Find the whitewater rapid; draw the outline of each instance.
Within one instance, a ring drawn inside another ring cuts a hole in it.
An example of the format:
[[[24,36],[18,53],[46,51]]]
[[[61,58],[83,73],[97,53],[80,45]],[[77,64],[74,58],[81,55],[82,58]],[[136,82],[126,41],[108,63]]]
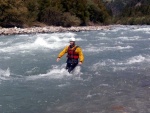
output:
[[[72,32],[50,33],[46,33],[26,34],[18,35],[0,36],[0,113],[73,113],[120,113],[118,112],[127,113],[146,113],[150,112],[149,106],[150,92],[150,77],[149,73],[150,67],[150,26],[111,26],[111,29],[92,31]],[[85,59],[82,66],[77,66],[73,73],[69,73],[65,70],[66,60],[66,55],[61,58],[60,62],[56,62],[57,56],[62,49],[69,44],[69,38],[73,36],[77,39],[76,44],[80,46],[84,54]]]

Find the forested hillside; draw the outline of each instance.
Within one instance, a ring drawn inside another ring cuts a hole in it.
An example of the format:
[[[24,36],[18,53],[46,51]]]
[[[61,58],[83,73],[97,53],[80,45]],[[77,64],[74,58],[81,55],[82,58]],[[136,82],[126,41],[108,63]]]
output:
[[[13,27],[15,26],[20,27],[41,26],[48,25],[63,26],[67,27],[74,26],[98,25],[115,24],[150,24],[150,0],[0,0],[0,26],[5,27]]]
[[[125,8],[123,10],[120,16],[121,18],[121,23],[126,24],[150,24],[150,0],[131,0],[131,2],[127,4]],[[122,21],[126,19],[128,21]]]
[[[34,26],[42,25],[41,23],[48,25],[62,26],[66,26],[66,27],[70,26],[89,25],[97,23],[95,24],[101,24],[106,22],[108,18],[110,18],[108,13],[102,1],[98,0],[0,0],[0,26],[9,27],[16,26],[20,27],[29,26]]]
[[[105,2],[105,4],[108,10],[110,10],[110,13],[108,14],[111,14],[112,19],[111,23],[123,24],[127,24],[131,25],[136,24],[150,24],[150,0],[111,0],[107,1],[109,0],[104,0]]]

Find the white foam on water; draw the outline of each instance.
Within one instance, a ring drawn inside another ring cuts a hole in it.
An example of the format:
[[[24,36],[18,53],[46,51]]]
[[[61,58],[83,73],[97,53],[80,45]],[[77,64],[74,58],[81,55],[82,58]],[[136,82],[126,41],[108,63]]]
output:
[[[146,55],[145,57],[146,59],[145,60],[146,62],[150,62],[150,55]]]
[[[10,69],[8,67],[6,70],[0,69],[0,79],[5,80],[5,79],[10,77]]]
[[[67,32],[63,33],[53,33],[54,36],[65,37],[70,38],[71,37],[75,37],[77,35],[74,33],[70,32]]]
[[[97,34],[100,34],[98,35],[104,36],[107,34],[103,32],[101,32]]]
[[[143,37],[137,36],[129,37],[123,36],[122,37],[118,37],[117,39],[121,39],[123,41],[132,41],[139,40]]]
[[[86,49],[83,49],[83,51],[88,52],[98,52],[102,51],[100,48],[92,46],[93,47],[86,47]]]
[[[73,75],[78,75],[82,74],[81,71],[81,66],[77,65],[79,66],[75,66],[77,67],[73,70]]]
[[[137,31],[137,32],[141,31],[145,31],[144,32],[149,34],[150,32],[150,28],[148,27],[140,27],[136,29],[133,29],[133,31]]]
[[[107,64],[105,64],[105,63],[101,65],[101,63],[99,62],[94,64],[93,64],[90,69],[93,71],[96,71],[101,67]]]
[[[112,59],[112,61],[110,58],[110,61],[104,61],[96,63],[91,66],[90,70],[95,72],[96,75],[101,75],[101,71],[99,70],[105,70],[105,72],[108,68],[109,70],[107,71],[111,71],[112,70],[113,72],[120,71],[126,71],[124,70],[128,69],[128,65],[127,67],[126,65],[122,63],[120,64],[116,61]]]
[[[70,85],[70,83],[68,82],[64,84],[59,84],[58,87],[65,87]]]
[[[113,72],[120,71],[124,71],[129,67],[115,67],[114,65],[113,70]]]
[[[8,39],[10,40],[5,40],[4,43],[1,39],[0,46],[4,47],[2,46],[10,46],[13,42],[15,39]]]
[[[60,33],[46,34],[48,35],[44,34],[40,34],[39,33],[38,38],[40,37],[44,38],[49,42],[62,42],[62,44],[67,43],[68,43],[70,38],[73,37],[75,37],[76,39],[76,41],[80,41],[84,40],[79,37],[76,37],[76,34],[75,33],[67,32],[65,33]]]
[[[115,68],[113,69],[118,68],[119,70],[123,70],[126,68],[122,67],[118,67],[119,66],[126,66],[127,62],[125,61],[118,61],[114,59],[107,59],[107,60],[96,62],[98,63],[93,64],[92,69],[95,70],[96,70],[103,67],[110,66]],[[117,66],[117,67],[116,67],[116,66]]]
[[[144,62],[146,59],[144,56],[140,55],[132,57],[127,60],[126,64],[132,64]]]
[[[106,50],[121,50],[128,49],[132,49],[134,47],[127,45],[129,46],[118,46],[110,47],[106,47]]]
[[[113,25],[111,26],[110,24],[111,28],[106,31],[110,34],[113,32],[116,33],[119,31],[123,30],[127,30],[131,28],[131,26],[119,25]]]
[[[150,62],[150,55],[136,55],[138,56],[134,56],[127,59],[123,61],[118,61],[116,64],[116,65],[121,66],[125,66],[137,64],[148,63]],[[123,69],[123,68],[122,67],[122,69]]]
[[[95,93],[93,94],[89,94],[85,97],[88,98],[92,98],[96,96],[101,96],[103,94],[99,93]]]
[[[149,63],[150,61],[150,56],[148,55],[136,55],[138,56],[134,56],[129,58],[122,61],[121,61],[114,59],[108,59],[103,61],[99,61],[91,66],[90,69],[90,70],[95,71],[99,71],[101,68],[102,70],[108,67],[112,68],[113,70],[113,72],[119,71],[123,71],[127,69],[132,68],[132,65],[138,65],[144,63]],[[131,67],[128,66],[130,65]]]
[[[2,42],[0,42],[0,46],[3,45],[5,44]]]
[[[81,68],[82,67],[78,66],[74,69],[72,73],[69,73],[65,68],[66,64],[64,64],[60,66],[56,65],[54,65],[53,64],[52,69],[48,70],[47,73],[43,74],[35,75],[31,75],[27,77],[27,80],[35,80],[40,78],[44,78],[45,77],[51,79],[61,79],[65,77],[74,77],[74,79],[82,79],[80,77],[81,73],[82,75]]]
[[[110,38],[102,36],[97,36],[94,38],[97,38],[97,40],[104,40],[102,41],[106,40],[110,41]],[[111,38],[111,40],[112,40],[112,39]]]
[[[139,54],[140,55],[133,56],[123,60],[111,59],[101,60],[89,67],[90,70],[95,72],[95,74],[98,73],[96,74],[100,74],[101,71],[99,70],[105,70],[109,69],[109,71],[112,70],[114,72],[120,71],[124,71],[130,69],[136,69],[140,68],[139,66],[143,65],[147,65],[147,67],[150,62],[150,55],[144,54],[143,55]]]
[[[134,47],[127,45],[129,46],[117,46],[111,47],[103,46],[105,47],[100,47],[90,46],[92,47],[88,46],[87,45],[86,49],[84,49],[84,51],[89,52],[95,52],[108,51],[113,51],[120,50],[124,50],[128,49],[128,50],[133,48]]]
[[[34,50],[39,49],[43,49],[41,48],[46,49],[50,49],[54,50],[55,48],[55,50],[60,49],[66,46],[68,43],[67,41],[62,42],[62,41],[63,40],[59,41],[48,41],[48,38],[47,40],[42,38],[38,38],[33,42],[35,43],[31,44],[32,49],[36,49]],[[62,46],[62,43],[63,43],[64,46]]]
[[[41,38],[37,38],[34,43],[35,45],[43,47],[50,48],[51,47],[47,42],[46,40],[45,42],[45,40]]]
[[[35,70],[38,70],[38,67],[35,67],[30,70],[26,71],[26,74],[31,74],[37,71]]]
[[[5,53],[9,53],[13,52],[11,53],[22,51],[29,50],[33,49],[33,47],[32,43],[26,42],[17,42],[19,43],[15,43],[14,45],[3,47],[0,48],[0,52],[3,53],[3,52]]]
[[[12,40],[12,39],[8,41],[6,39],[6,42],[0,42],[0,46],[3,46],[1,47],[0,48],[0,52],[3,53],[3,52],[6,53],[22,52],[22,51],[26,52],[26,51],[28,52],[33,50],[48,49],[53,49],[57,50],[63,48],[67,45],[69,44],[69,38],[76,35],[77,34],[71,33],[56,33],[52,34],[37,34],[33,36],[28,35],[23,37],[25,38],[22,41],[21,38],[16,38],[20,40],[18,40],[12,43],[9,41],[13,41],[16,40],[16,39]],[[76,39],[77,41],[82,40],[81,38],[78,38]],[[9,44],[10,42],[11,44],[11,45]]]
[[[4,57],[0,57],[0,60],[10,60],[11,58],[12,57],[5,56]]]
[[[147,34],[150,34],[150,31],[146,31]]]

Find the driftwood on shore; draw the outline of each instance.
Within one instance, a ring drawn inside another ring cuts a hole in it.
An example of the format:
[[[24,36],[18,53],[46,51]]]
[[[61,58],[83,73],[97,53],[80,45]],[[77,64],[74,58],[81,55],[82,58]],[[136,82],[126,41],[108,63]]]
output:
[[[93,26],[77,27],[67,27],[69,28],[61,27],[51,26],[48,26],[44,27],[39,27],[23,28],[16,28],[18,27],[11,28],[0,28],[0,35],[11,35],[15,34],[13,35],[20,34],[25,34],[40,33],[46,33],[61,32],[68,32],[66,31],[74,32],[85,31],[96,30],[100,30],[109,29],[109,26]]]

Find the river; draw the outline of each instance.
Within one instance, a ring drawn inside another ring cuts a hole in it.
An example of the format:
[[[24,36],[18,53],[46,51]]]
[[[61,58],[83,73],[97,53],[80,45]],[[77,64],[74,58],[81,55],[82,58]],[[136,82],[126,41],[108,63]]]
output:
[[[36,34],[28,34],[16,35],[0,36],[0,113],[150,113],[150,26],[112,26],[111,29],[92,31],[72,32]],[[69,44],[69,38],[73,36],[77,39],[76,44],[81,47],[85,58],[83,65],[76,68],[73,73],[69,74],[65,69],[66,55],[61,58],[60,62],[56,62],[57,55],[65,46]]]

